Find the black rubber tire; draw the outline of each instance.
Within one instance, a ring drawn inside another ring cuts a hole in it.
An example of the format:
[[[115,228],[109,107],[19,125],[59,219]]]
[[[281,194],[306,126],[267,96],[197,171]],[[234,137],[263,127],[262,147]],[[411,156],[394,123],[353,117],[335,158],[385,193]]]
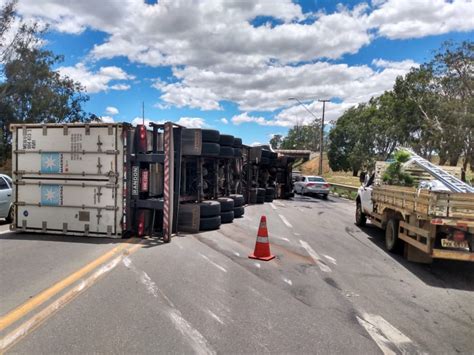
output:
[[[257,196],[262,197],[264,197],[266,193],[266,189],[264,188],[257,188],[256,191]]]
[[[232,223],[232,222],[234,219],[234,210],[230,210],[232,211],[221,212],[221,216],[220,214],[221,219],[221,223]]]
[[[272,160],[277,160],[278,156],[278,154],[274,152],[271,152],[269,158]]]
[[[245,212],[245,210],[244,206],[238,206],[240,207],[235,207],[234,210],[234,218],[238,218],[243,216]]]
[[[257,196],[256,199],[256,203],[259,204],[263,204],[265,201],[265,196]]]
[[[324,200],[328,200],[328,194],[323,194],[322,197]]]
[[[234,156],[234,150],[232,147],[221,145],[220,147],[220,151],[219,156],[225,158],[233,158]]]
[[[268,157],[263,157],[263,155],[260,161],[260,164],[263,165],[269,165],[270,161]]]
[[[214,230],[219,228],[221,224],[221,216],[219,215],[217,216],[201,218],[200,221],[200,230],[203,231],[210,230]]]
[[[264,202],[271,202],[269,203],[273,202],[273,196],[270,196],[266,195],[264,200],[266,201]]]
[[[226,197],[222,197],[217,199],[221,206],[221,214],[224,212],[233,211],[234,207],[234,200],[231,198]]]
[[[8,216],[5,218],[6,222],[10,224],[11,223],[13,222],[14,216],[14,210],[13,206],[11,206],[9,212]]]
[[[226,146],[233,147],[234,143],[234,136],[230,135],[222,134],[221,133],[219,142],[221,146]]]
[[[219,144],[217,143],[213,143],[203,142],[202,144],[202,148],[201,155],[204,156],[219,156],[221,148]]]
[[[221,204],[217,201],[207,200],[209,201],[204,201],[199,204],[200,206],[200,217],[211,217],[220,215],[221,211]]]
[[[235,137],[234,140],[233,147],[236,148],[240,148],[242,145],[242,139],[240,138]]]
[[[239,148],[233,148],[235,158],[236,157],[242,157],[242,150]]]
[[[210,129],[202,129],[202,141],[204,142],[219,143],[220,139],[220,135],[219,131]]]
[[[270,158],[271,156],[271,154],[272,152],[268,150],[262,150],[261,155],[263,159],[263,157]]]
[[[358,226],[363,227],[366,225],[367,219],[366,215],[362,212],[362,207],[360,201],[357,201],[356,205],[355,220],[355,224]]]
[[[271,196],[273,198],[275,194],[275,189],[273,187],[269,187],[264,190],[266,190],[265,193],[266,196]]]
[[[251,204],[256,204],[257,202],[257,197],[256,192],[254,193],[251,192],[249,200],[250,205]]]
[[[401,253],[403,245],[403,241],[398,238],[399,224],[399,220],[394,218],[390,218],[388,222],[386,227],[385,234],[385,246],[388,251],[394,253]]]
[[[230,194],[232,195],[228,196],[234,200],[234,208],[239,207],[244,205],[245,201],[244,196],[239,194]]]

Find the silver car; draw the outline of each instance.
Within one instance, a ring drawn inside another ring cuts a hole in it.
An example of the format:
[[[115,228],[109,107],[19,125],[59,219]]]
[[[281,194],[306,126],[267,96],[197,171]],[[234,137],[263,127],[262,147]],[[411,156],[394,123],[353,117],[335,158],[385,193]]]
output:
[[[13,221],[13,184],[11,178],[6,175],[0,174],[0,218],[5,218],[8,224]]]
[[[294,183],[294,193],[298,195],[298,193],[303,195],[308,194],[316,194],[320,195],[325,199],[327,199],[329,193],[330,187],[329,183],[323,178],[319,176],[302,176],[299,180]]]

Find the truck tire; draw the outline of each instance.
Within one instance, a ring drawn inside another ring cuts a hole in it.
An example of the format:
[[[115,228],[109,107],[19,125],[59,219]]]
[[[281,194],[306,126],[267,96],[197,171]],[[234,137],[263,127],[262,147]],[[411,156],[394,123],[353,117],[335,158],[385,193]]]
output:
[[[265,202],[269,202],[269,203],[273,202],[273,196],[266,195],[264,200]]]
[[[221,212],[221,216],[220,214],[221,219],[221,223],[232,223],[232,222],[234,219],[234,210],[230,210],[232,211]]]
[[[257,196],[256,199],[256,203],[259,204],[263,204],[265,201],[265,196]]]
[[[355,224],[358,226],[362,227],[366,225],[367,218],[365,214],[362,211],[362,207],[360,201],[357,201],[356,205],[355,220]]]
[[[224,146],[233,147],[234,143],[234,137],[235,136],[222,134],[221,133],[219,142],[221,146]]]
[[[200,231],[213,230],[217,229],[220,227],[221,223],[221,216],[219,215],[217,216],[209,217],[205,217],[200,219]]]
[[[273,197],[275,193],[275,189],[273,187],[269,187],[264,190],[266,190],[265,193],[266,196],[271,196],[273,199]]]
[[[264,148],[261,152],[262,159],[263,157],[270,158],[271,156],[271,154],[272,152],[268,150],[264,150]]]
[[[263,157],[263,155],[260,161],[260,164],[263,165],[269,165],[270,161],[271,160],[267,157]]]
[[[235,194],[230,194],[232,195],[228,196],[234,200],[234,210],[237,207],[243,206],[245,201],[243,195]]]
[[[266,192],[266,189],[264,188],[257,188],[256,190],[257,196],[262,197],[264,197]]]
[[[237,206],[239,207],[234,207],[234,218],[239,218],[243,216],[245,211],[245,210],[243,206]]]
[[[204,142],[219,143],[220,139],[220,135],[219,131],[210,129],[202,129],[201,131],[202,137],[202,141]]]
[[[235,158],[236,157],[242,157],[242,150],[239,148],[233,148]]]
[[[201,155],[204,156],[218,156],[220,153],[220,145],[217,143],[213,143],[203,142],[202,145]]]
[[[6,218],[5,219],[8,224],[12,223],[14,218],[14,210],[13,206],[11,206],[8,214]]]
[[[242,144],[242,139],[240,138],[236,138],[235,136],[233,146],[235,148],[241,148]]]
[[[257,202],[257,194],[256,190],[254,191],[251,190],[250,194],[249,203],[252,204],[256,204]]]
[[[228,158],[233,158],[234,156],[234,148],[227,146],[221,145],[220,148],[219,156],[221,157]]]
[[[394,218],[390,218],[388,222],[386,227],[385,234],[385,244],[386,248],[389,252],[396,253],[400,253],[403,246],[403,242],[398,238],[399,226],[399,220]]]
[[[200,217],[212,217],[220,215],[221,211],[221,204],[217,201],[207,200],[209,201],[204,201],[199,204],[200,206]]]
[[[234,207],[234,201],[232,198],[222,197],[220,198],[219,198],[216,200],[220,203],[221,209],[221,216],[223,212],[233,211]]]

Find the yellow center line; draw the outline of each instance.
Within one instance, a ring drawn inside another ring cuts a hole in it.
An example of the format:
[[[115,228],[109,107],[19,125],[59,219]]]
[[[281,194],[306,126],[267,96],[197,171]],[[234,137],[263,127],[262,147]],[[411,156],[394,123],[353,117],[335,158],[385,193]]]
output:
[[[0,354],[2,354],[16,344],[23,338],[35,330],[43,323],[55,313],[61,309],[78,296],[93,285],[101,278],[116,267],[124,257],[132,254],[144,245],[140,243],[131,246],[122,253],[98,269],[90,276],[83,280],[60,297],[27,320],[26,320],[15,329],[1,339],[0,340]]]
[[[47,289],[41,292],[32,298],[0,318],[0,331],[2,331],[9,326],[57,294],[96,268],[110,259],[115,255],[132,244],[135,244],[140,240],[136,238],[130,238],[119,245],[68,276]]]

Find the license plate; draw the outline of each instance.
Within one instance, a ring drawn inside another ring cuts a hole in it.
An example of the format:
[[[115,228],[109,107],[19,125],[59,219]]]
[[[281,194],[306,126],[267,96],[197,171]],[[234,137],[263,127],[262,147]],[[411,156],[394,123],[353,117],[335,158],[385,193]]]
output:
[[[448,239],[441,239],[441,243],[442,247],[451,248],[469,249],[468,242],[466,241],[455,241]]]

